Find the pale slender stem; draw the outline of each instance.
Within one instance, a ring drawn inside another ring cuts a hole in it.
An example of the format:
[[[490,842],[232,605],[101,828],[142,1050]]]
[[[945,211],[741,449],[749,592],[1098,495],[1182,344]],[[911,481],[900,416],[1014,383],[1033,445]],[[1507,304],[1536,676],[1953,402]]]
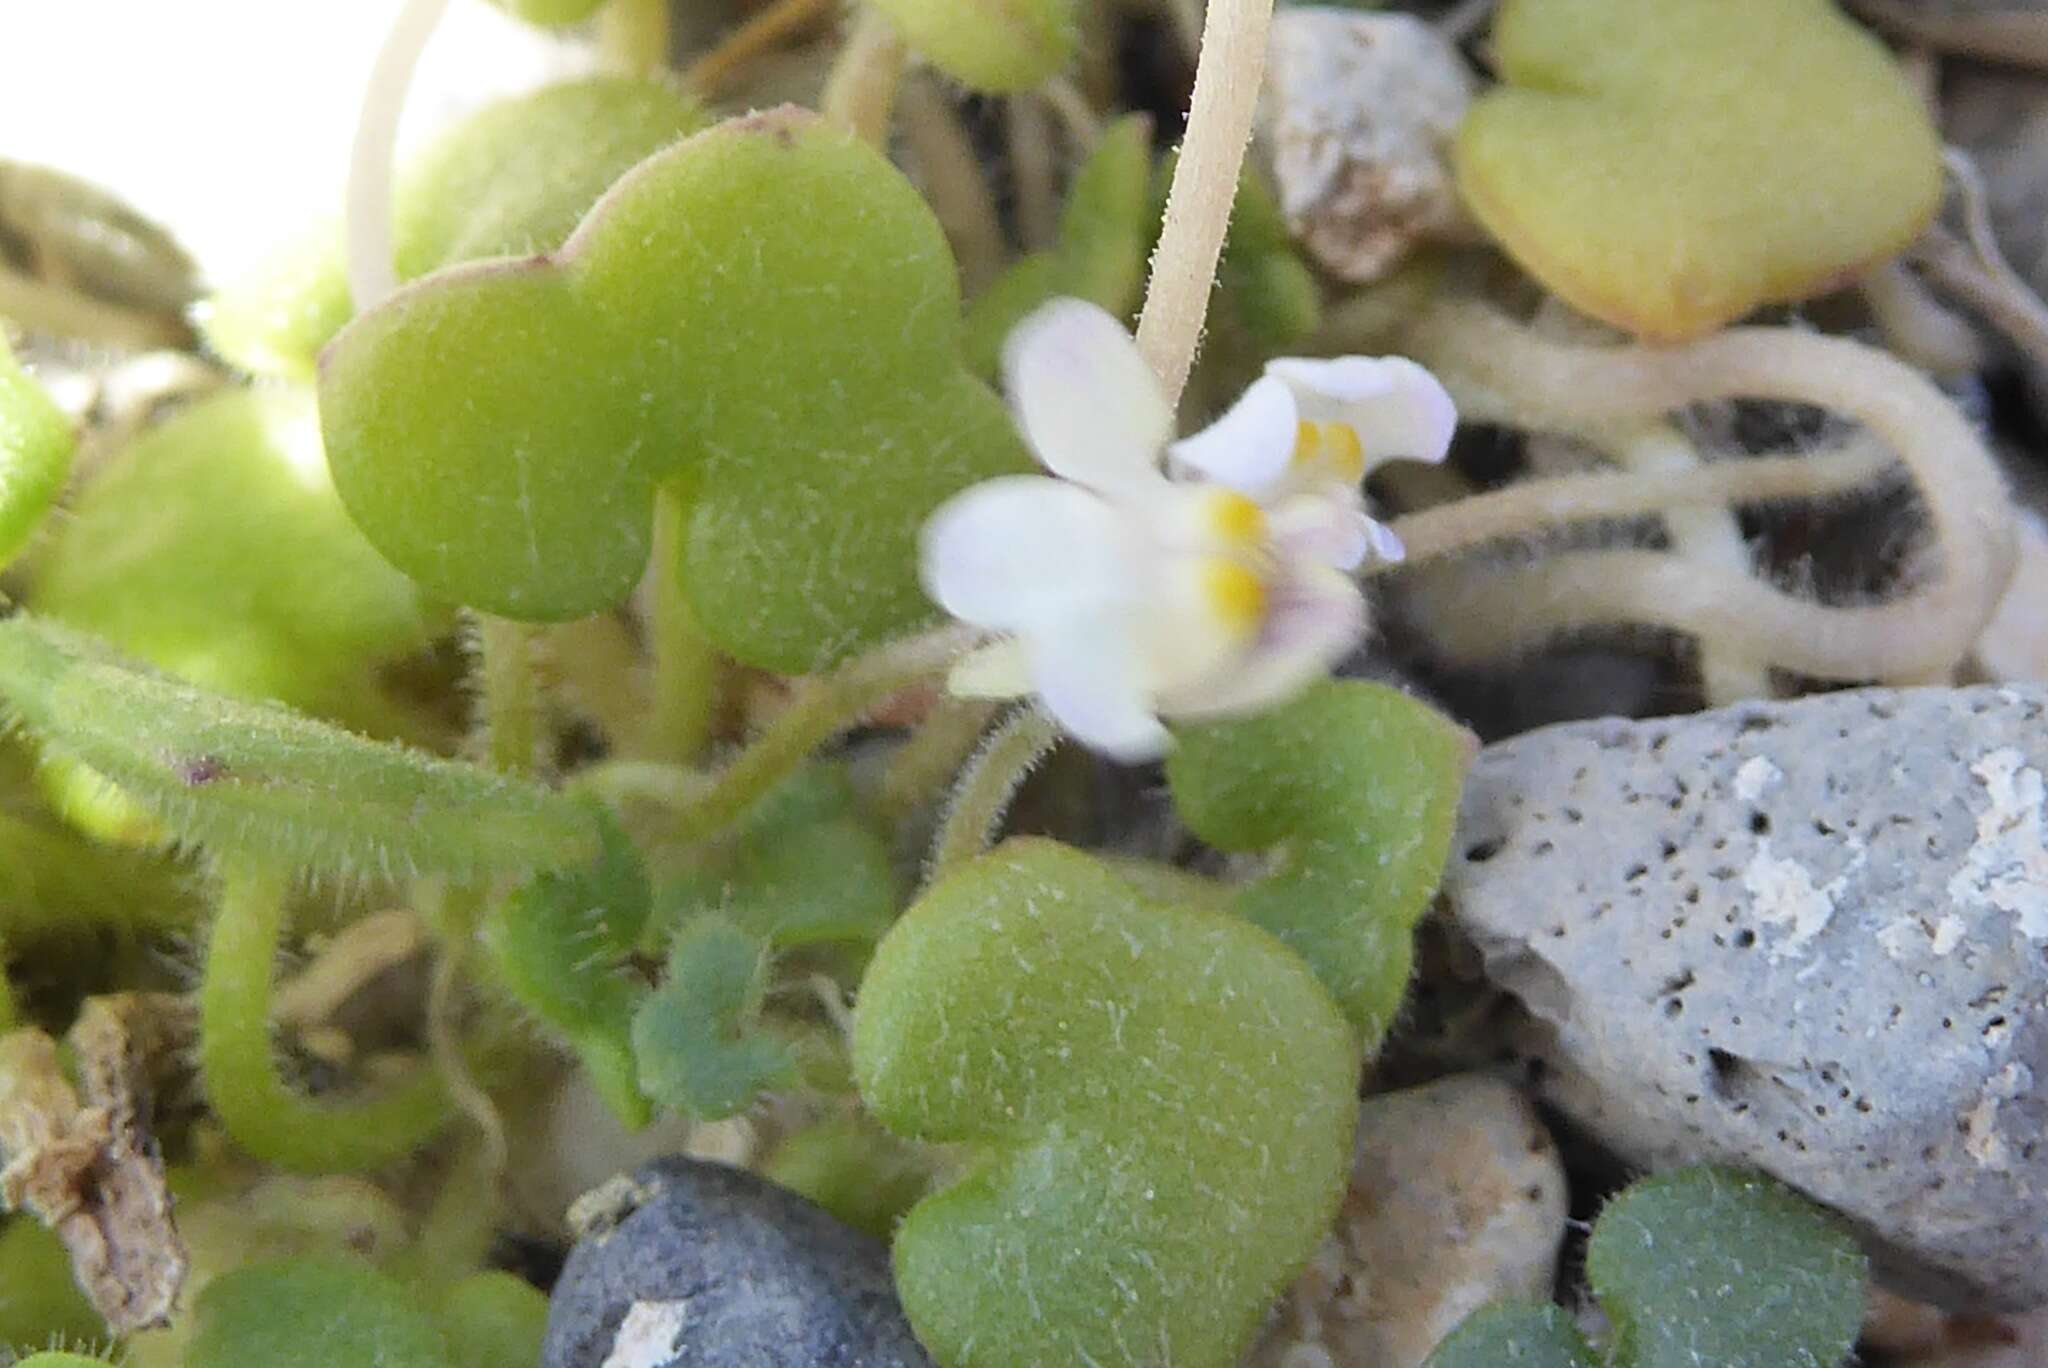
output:
[[[542,706],[534,659],[539,630],[530,625],[479,613],[477,617],[478,689],[479,718],[490,766],[508,774],[521,775],[533,772],[539,754]]]
[[[981,635],[974,629],[948,628],[888,646],[846,664],[831,674],[806,681],[770,726],[697,794],[675,808],[674,832],[681,840],[706,840],[731,824],[835,734],[854,724],[894,692],[942,671]]]
[[[1754,563],[1735,516],[1725,507],[1693,505],[1667,509],[1662,516],[1677,554],[1695,563],[1738,574],[1753,575]],[[1589,436],[1625,469],[1641,474],[1690,472],[1703,467],[1695,446],[1668,421],[1598,431]],[[1701,638],[1699,644],[1699,667],[1704,695],[1709,706],[1717,707],[1772,695],[1769,664],[1746,651],[1741,639]]]
[[[940,825],[928,868],[929,879],[935,881],[988,849],[1021,783],[1060,739],[1057,724],[1039,708],[1028,705],[1017,710],[992,734],[963,772]]]
[[[717,709],[723,672],[723,658],[704,634],[688,604],[679,575],[681,538],[685,509],[681,498],[671,487],[657,491],[655,509],[651,630],[654,664],[654,716],[652,729],[657,759],[685,765],[696,760],[708,740]]]
[[[1177,403],[1193,365],[1243,165],[1264,70],[1273,0],[1212,0],[1206,17],[1186,136],[1174,175],[1137,337],[1139,347],[1159,377],[1169,401]]]
[[[820,112],[874,147],[884,145],[907,61],[907,49],[887,17],[872,5],[863,5],[828,77],[820,97]]]
[[[440,940],[429,985],[425,1023],[426,1041],[450,1100],[479,1130],[490,1172],[502,1172],[507,1162],[508,1149],[503,1118],[495,1103],[476,1079],[464,1055],[458,1026],[462,975],[474,942],[483,896],[481,890],[471,885],[448,890],[436,924]]]
[[[598,33],[600,49],[611,67],[628,75],[654,76],[667,69],[671,37],[669,0],[610,0],[600,12]]]
[[[891,827],[910,818],[954,778],[978,744],[998,705],[984,701],[946,698],[941,700],[903,742],[885,770],[876,802],[877,815]]]
[[[1976,311],[2036,364],[2048,366],[2048,312],[2039,295],[2008,271],[2003,272],[1986,263],[1952,235],[1937,227],[1929,232],[1916,250],[1916,256],[1934,281]]]
[[[1679,509],[1826,497],[1864,486],[1897,466],[1896,459],[1870,443],[1822,453],[1718,462],[1691,469],[1633,473],[1598,472],[1529,480],[1394,518],[1390,524],[1407,548],[1404,562],[1373,564],[1370,573],[1385,573],[1467,551],[1491,542],[1542,535],[1575,523],[1653,515]]]
[[[1056,161],[1052,131],[1046,106],[1033,94],[1013,95],[1005,101],[1005,129],[1020,237],[1026,250],[1034,251],[1050,246],[1057,234],[1059,214]]]
[[[1858,289],[1887,345],[1896,354],[1936,376],[1954,377],[1980,370],[1984,363],[1984,350],[1973,327],[1941,303],[1902,260],[1896,259],[1872,269],[1858,283]]]
[[[1523,426],[1571,430],[1642,419],[1695,403],[1741,397],[1809,403],[1853,417],[1899,454],[1919,489],[1927,514],[1933,575],[1905,594],[1883,604],[1832,607],[1816,604],[1755,580],[1646,553],[1606,553],[1602,574],[1643,578],[1642,593],[1658,606],[1658,621],[1704,636],[1741,639],[1774,665],[1827,679],[1917,680],[1946,675],[1967,654],[2006,588],[2014,561],[2012,514],[2001,473],[1976,430],[1930,380],[1888,354],[1849,340],[1778,328],[1733,328],[1686,346],[1601,348],[1564,345],[1541,339],[1490,308],[1467,301],[1438,301],[1406,335],[1411,353],[1441,371],[1461,372],[1506,399]],[[1561,604],[1572,621],[1584,617]]]
[[[838,0],[776,0],[742,23],[686,68],[681,79],[688,88],[703,96],[719,94],[747,67],[829,13]]]
[[[1008,251],[995,199],[981,160],[951,98],[929,79],[907,81],[901,92],[903,141],[918,170],[926,197],[952,247],[958,265],[963,290],[971,297],[1000,272]]]
[[[447,6],[448,0],[406,0],[373,64],[355,132],[346,186],[346,274],[357,312],[376,306],[397,287],[392,219],[394,161],[400,120],[420,58]]]

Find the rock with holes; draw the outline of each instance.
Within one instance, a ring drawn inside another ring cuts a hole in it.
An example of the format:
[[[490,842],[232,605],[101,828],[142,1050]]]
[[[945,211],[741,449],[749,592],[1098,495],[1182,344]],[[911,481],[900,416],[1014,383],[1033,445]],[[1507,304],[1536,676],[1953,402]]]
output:
[[[798,1196],[739,1169],[683,1158],[666,1158],[613,1181],[580,1200],[570,1216],[580,1235],[552,1297],[541,1368],[932,1368],[894,1297],[887,1247]]]
[[[1378,278],[1423,240],[1458,233],[1466,224],[1449,168],[1447,148],[1470,102],[1474,82],[1456,48],[1435,27],[1414,15],[1362,13],[1342,8],[1306,6],[1280,9],[1273,18],[1262,120],[1271,149],[1274,178],[1289,228],[1318,263],[1342,279],[1361,282]]]
[[[1351,1178],[1334,1228],[1279,1307],[1244,1368],[1332,1368],[1336,1365],[1419,1368],[1436,1344],[1476,1308],[1501,1298],[1549,1299],[1567,1213],[1565,1176],[1556,1150],[1531,1101],[1506,1083],[1476,1074],[1367,1098],[1360,1107]]]
[[[1762,1168],[1848,1216],[1891,1285],[1956,1310],[2018,1310],[2048,1302],[2048,846],[2043,771],[2048,769],[2048,689],[2033,686],[1847,692],[1649,722],[1601,721],[1558,726],[1486,748],[1470,779],[1445,889],[1452,918],[1481,951],[1488,975],[1528,1009],[1524,1043],[1546,1099],[1626,1160],[1655,1168],[1712,1159]]]

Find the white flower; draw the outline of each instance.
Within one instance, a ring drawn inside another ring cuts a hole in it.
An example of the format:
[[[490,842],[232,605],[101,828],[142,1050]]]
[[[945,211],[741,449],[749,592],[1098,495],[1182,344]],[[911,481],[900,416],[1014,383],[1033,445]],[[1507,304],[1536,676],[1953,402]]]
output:
[[[1161,717],[1193,718],[1256,711],[1286,698],[1348,654],[1366,630],[1366,604],[1350,572],[1368,558],[1399,559],[1399,539],[1366,515],[1361,485],[1372,466],[1389,459],[1441,460],[1456,420],[1450,397],[1427,371],[1404,359],[1277,360],[1211,428],[1171,446],[1172,415],[1148,366],[1119,322],[1094,305],[1069,298],[1042,307],[1015,330],[1005,350],[1005,383],[1023,434],[1052,476],[1002,477],[968,489],[936,510],[923,530],[922,573],[927,592],[953,616],[1003,635],[961,661],[950,680],[954,693],[991,698],[1033,693],[1068,733],[1125,761],[1157,757],[1169,739]]]

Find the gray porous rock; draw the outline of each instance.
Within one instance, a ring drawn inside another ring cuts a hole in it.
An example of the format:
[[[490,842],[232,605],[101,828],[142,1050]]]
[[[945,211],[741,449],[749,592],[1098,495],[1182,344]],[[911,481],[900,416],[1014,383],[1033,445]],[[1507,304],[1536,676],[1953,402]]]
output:
[[[658,1160],[585,1196],[570,1215],[581,1235],[552,1296],[541,1368],[931,1368],[931,1362],[914,1338],[892,1288],[888,1251],[882,1243],[851,1229],[813,1204],[752,1174],[718,1164],[677,1157]]]
[[[1483,750],[1466,793],[1445,889],[1450,917],[1481,952],[1488,976],[1527,1008],[1525,1047],[1546,1100],[1625,1160],[1655,1169],[1712,1159],[1764,1169],[1849,1217],[1890,1285],[1956,1310],[2022,1310],[2048,1300],[2048,817],[2044,817],[2048,689],[2029,687],[1851,691],[1649,722],[1587,721],[1531,733]]]
[[[1334,1226],[1280,1306],[1243,1368],[1418,1368],[1441,1339],[1477,1308],[1499,1299],[1549,1300],[1567,1215],[1567,1183],[1558,1152],[1530,1100],[1495,1077],[1464,1075],[1366,1098],[1360,1106],[1350,1179]]]

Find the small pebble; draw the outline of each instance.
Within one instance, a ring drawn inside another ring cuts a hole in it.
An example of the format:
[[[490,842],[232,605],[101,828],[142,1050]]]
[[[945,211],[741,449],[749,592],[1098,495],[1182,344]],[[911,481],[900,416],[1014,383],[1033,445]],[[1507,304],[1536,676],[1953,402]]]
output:
[[[1407,14],[1374,14],[1339,8],[1287,7],[1275,13],[1270,34],[1264,124],[1272,152],[1274,179],[1290,229],[1319,264],[1344,280],[1363,283],[1384,274],[1419,241],[1458,230],[1464,222],[1447,158],[1448,145],[1471,99],[1473,81],[1455,47],[1427,22]]]
[[[932,1368],[916,1341],[894,1294],[886,1245],[841,1223],[817,1206],[752,1174],[718,1164],[674,1157],[656,1161],[585,1196],[570,1213],[580,1235],[552,1297],[541,1368]]]
[[[1545,1099],[1627,1162],[1658,1169],[1712,1159],[1766,1170],[1848,1216],[1890,1286],[1955,1311],[2022,1311],[2048,1302],[2048,932],[2048,691],[2037,687],[1850,691],[1650,722],[1601,721],[1548,728],[1485,749],[1467,789],[1445,890],[1449,914],[1482,953],[1487,975],[1528,1009],[1522,1039]]]
[[[1502,1081],[1470,1074],[1368,1098],[1361,1104],[1351,1179],[1334,1229],[1286,1298],[1244,1368],[1418,1368],[1438,1342],[1476,1308],[1500,1298],[1549,1299],[1565,1224],[1567,1186],[1557,1151],[1529,1099]]]

